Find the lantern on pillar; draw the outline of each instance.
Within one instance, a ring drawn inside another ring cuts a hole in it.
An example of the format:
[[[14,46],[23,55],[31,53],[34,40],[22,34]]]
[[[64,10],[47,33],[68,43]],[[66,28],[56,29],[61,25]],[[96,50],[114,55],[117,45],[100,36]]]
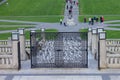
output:
[[[102,40],[106,39],[106,32],[104,31],[102,32],[100,32],[99,37],[100,40]]]
[[[92,29],[92,34],[97,34],[97,30],[96,29]]]
[[[19,40],[19,32],[12,32],[12,36],[11,34],[12,40]]]
[[[19,28],[18,31],[20,35],[24,35],[24,28]]]
[[[99,33],[104,31],[104,28],[98,28],[97,31]]]

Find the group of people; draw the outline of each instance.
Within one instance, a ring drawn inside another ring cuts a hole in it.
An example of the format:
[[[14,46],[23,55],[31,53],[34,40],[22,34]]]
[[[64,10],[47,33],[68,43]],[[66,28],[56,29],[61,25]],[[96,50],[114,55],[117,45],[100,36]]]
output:
[[[73,14],[73,6],[77,5],[78,7],[78,2],[77,2],[74,0],[66,0],[66,8],[68,12],[68,17],[70,20],[73,16],[72,12]],[[62,19],[60,19],[60,25],[64,24],[62,25],[67,26],[65,22],[64,23]]]
[[[94,25],[95,21],[97,24],[100,20],[100,23],[103,23],[104,21],[104,17],[102,15],[100,18],[96,17],[90,18],[88,18],[89,25]],[[87,22],[87,18],[85,16],[84,21],[85,24]]]
[[[72,14],[73,10],[73,6],[77,5],[78,7],[78,2],[77,2],[74,0],[66,0],[66,5],[67,3],[66,8],[68,11],[68,18],[71,19],[73,15]],[[69,3],[69,4],[68,5],[68,3]]]

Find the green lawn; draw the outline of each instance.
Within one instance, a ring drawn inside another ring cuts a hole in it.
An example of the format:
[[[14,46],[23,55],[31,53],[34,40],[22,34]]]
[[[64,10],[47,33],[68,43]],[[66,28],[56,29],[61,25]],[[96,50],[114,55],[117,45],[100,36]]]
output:
[[[109,39],[120,39],[119,33],[120,35],[120,31],[112,30],[105,30],[106,32],[106,38]],[[81,29],[80,32],[87,32],[89,30],[87,29]]]
[[[53,16],[47,15],[49,16],[16,16],[12,17],[8,16],[3,17],[5,16],[0,17],[0,19],[9,20],[16,20],[27,21],[40,22],[52,22],[50,23],[55,22],[59,22],[60,18],[63,18],[63,16]]]
[[[112,20],[120,20],[120,3],[119,5],[120,1],[120,0],[79,0],[80,5],[79,6],[80,8],[79,9],[81,17],[80,15],[79,20],[81,22],[83,22],[83,18],[85,17],[89,18],[90,17],[98,16],[96,17],[104,16],[105,17],[105,21]]]
[[[63,16],[60,16],[64,14],[64,10],[65,2],[64,0],[8,0],[7,3],[8,1],[8,5],[6,4],[1,5],[0,8],[0,19],[11,20],[19,20],[28,21],[43,22],[59,22],[60,18],[63,18]]]
[[[11,33],[2,33],[4,34],[0,34],[0,40],[7,40],[9,36],[10,37],[11,37]],[[25,35],[26,39],[30,39],[30,31],[25,31]],[[44,31],[49,32],[58,32],[58,30],[54,29],[47,29]]]
[[[65,3],[64,2],[66,1],[62,0],[8,0],[9,5],[8,3],[8,5],[4,4],[1,6],[0,7],[0,15],[3,16],[33,16],[48,15],[62,15],[64,12],[64,7]]]
[[[111,22],[108,24],[120,24],[120,22]]]
[[[120,39],[120,35],[119,37],[120,34],[120,31],[108,30],[106,30],[107,38],[108,39]]]
[[[120,26],[108,26],[111,28],[120,28]]]
[[[11,30],[17,30],[19,28],[26,28],[24,29],[28,28],[32,28],[34,27],[26,26],[19,26],[15,27],[0,27],[0,31]]]
[[[119,15],[120,15],[120,0],[79,0],[80,6],[80,14],[85,15],[92,15],[90,14],[95,15],[116,15],[114,14]]]
[[[0,22],[0,25],[28,25],[24,23],[10,22]]]

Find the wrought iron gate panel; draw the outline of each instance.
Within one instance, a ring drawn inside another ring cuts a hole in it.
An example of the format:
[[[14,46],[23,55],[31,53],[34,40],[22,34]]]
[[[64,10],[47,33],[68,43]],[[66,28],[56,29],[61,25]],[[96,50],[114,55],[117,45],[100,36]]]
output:
[[[31,33],[31,67],[34,68],[87,68],[88,64],[88,60],[87,45],[87,33],[71,32],[47,32],[41,33],[43,32],[39,33],[41,32],[34,32],[36,33]]]

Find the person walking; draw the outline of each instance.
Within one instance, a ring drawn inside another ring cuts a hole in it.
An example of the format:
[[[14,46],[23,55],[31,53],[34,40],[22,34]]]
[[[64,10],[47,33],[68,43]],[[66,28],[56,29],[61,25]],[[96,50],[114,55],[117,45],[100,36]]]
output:
[[[88,22],[86,20],[86,16],[84,19],[84,23]]]
[[[96,22],[98,23],[98,19],[99,20],[97,16],[96,18]]]
[[[91,25],[91,18],[87,19],[89,20],[89,25]]]
[[[76,3],[77,7],[79,3],[77,1]]]
[[[100,23],[102,23],[102,17],[100,17]]]
[[[67,26],[65,22],[64,23],[65,28]]]
[[[64,20],[60,19],[60,25],[62,25],[62,21]]]
[[[104,21],[104,17],[102,15],[101,20],[102,24]]]
[[[94,25],[94,20],[95,19],[91,18],[91,25]]]
[[[68,9],[68,4],[66,7],[67,11]]]

